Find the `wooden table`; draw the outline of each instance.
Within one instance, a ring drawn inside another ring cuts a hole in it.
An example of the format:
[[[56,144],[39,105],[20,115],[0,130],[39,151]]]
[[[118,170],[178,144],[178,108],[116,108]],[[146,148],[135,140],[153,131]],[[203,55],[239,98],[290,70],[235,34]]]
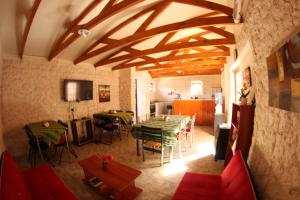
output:
[[[91,178],[96,177],[104,182],[99,187],[94,187],[89,184],[92,187],[102,195],[108,197],[112,194],[116,200],[126,200],[135,199],[142,191],[142,189],[135,186],[135,180],[141,173],[141,171],[132,168],[113,160],[109,162],[106,169],[103,169],[102,164],[102,159],[95,155],[78,162],[83,169],[85,176],[84,182],[88,183]]]
[[[141,126],[145,126],[153,128],[160,128],[164,131],[163,140],[164,145],[169,146],[173,146],[176,144],[177,140],[177,134],[181,129],[183,123],[185,126],[190,122],[190,118],[189,116],[177,115],[168,115],[169,119],[168,121],[162,120],[161,116],[155,117],[141,123],[134,125],[132,131],[132,135],[136,140],[137,155],[139,156],[140,154],[140,145],[138,141],[142,139],[142,135]]]

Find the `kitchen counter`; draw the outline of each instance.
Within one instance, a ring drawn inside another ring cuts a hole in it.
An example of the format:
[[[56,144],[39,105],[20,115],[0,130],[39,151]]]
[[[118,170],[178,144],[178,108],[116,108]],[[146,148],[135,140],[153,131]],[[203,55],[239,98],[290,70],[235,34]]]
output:
[[[195,113],[196,113],[196,117],[195,124],[198,125],[213,125],[214,123],[215,103],[214,99],[191,99],[187,100],[174,100],[173,103],[173,114],[178,115],[187,115],[191,116]]]

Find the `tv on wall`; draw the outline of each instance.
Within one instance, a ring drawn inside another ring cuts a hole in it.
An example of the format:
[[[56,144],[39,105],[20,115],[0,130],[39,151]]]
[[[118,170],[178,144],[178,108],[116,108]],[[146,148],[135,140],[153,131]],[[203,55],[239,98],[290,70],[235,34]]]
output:
[[[64,80],[64,101],[71,102],[71,101],[75,101],[92,100],[93,98],[93,81],[85,80]]]

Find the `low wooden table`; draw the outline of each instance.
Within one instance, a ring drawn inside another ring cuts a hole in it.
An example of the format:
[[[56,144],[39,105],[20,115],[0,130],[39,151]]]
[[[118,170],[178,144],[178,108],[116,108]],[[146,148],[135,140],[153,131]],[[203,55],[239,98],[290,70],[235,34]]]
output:
[[[103,169],[102,164],[102,159],[95,155],[78,162],[83,169],[85,176],[84,182],[88,184],[92,187],[96,189],[100,194],[109,198],[112,194],[115,200],[126,200],[135,199],[142,191],[142,189],[135,186],[135,180],[141,173],[141,171],[132,168],[117,162],[113,160],[108,163],[106,169]],[[103,183],[97,187],[93,187],[93,186],[89,184],[89,180],[94,177],[98,177],[97,178],[103,181]]]

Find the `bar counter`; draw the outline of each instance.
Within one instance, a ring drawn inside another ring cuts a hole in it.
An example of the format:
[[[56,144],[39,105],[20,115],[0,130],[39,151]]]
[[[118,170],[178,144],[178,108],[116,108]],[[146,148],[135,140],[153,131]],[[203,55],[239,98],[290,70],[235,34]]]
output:
[[[173,114],[178,115],[187,115],[191,116],[195,113],[196,113],[196,117],[195,124],[198,125],[204,125],[209,126],[214,124],[215,100],[211,99],[192,99],[190,100],[177,100],[173,101]]]

